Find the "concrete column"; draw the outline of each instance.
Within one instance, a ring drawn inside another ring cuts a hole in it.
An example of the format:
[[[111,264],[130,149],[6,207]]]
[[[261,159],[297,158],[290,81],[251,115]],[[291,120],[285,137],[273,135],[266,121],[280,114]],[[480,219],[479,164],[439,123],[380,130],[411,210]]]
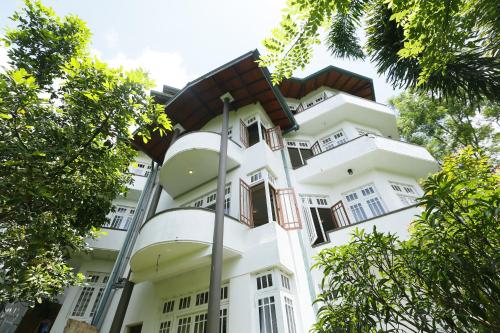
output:
[[[227,156],[228,134],[228,123],[230,103],[233,99],[229,93],[221,96],[223,102],[222,121],[221,136],[219,158],[219,166],[217,182],[217,191],[215,217],[211,263],[210,283],[209,292],[208,319],[208,333],[219,333],[220,294],[222,269],[223,251],[224,215],[224,203],[226,175]]]

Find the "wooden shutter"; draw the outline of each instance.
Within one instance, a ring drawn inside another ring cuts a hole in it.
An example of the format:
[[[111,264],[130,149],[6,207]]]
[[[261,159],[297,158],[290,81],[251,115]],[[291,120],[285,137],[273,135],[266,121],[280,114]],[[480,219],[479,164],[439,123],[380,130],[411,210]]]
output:
[[[295,194],[293,188],[287,188],[283,189],[276,190],[277,203],[279,223],[283,228],[289,230],[298,229],[302,228],[298,207]]]
[[[270,148],[274,151],[278,150],[283,149],[284,145],[280,127],[276,125],[276,127],[268,129],[266,129],[266,140]]]
[[[338,228],[349,225],[351,224],[345,208],[343,204],[342,199],[335,204],[331,207],[331,211],[334,224],[335,224],[336,228]]]
[[[240,222],[244,223],[250,227],[253,227],[253,216],[252,209],[253,211],[252,197],[251,193],[250,188],[244,181],[240,179]]]
[[[240,119],[240,140],[244,147],[248,148],[249,146],[249,135],[247,127],[244,122]]]
[[[318,141],[316,141],[311,147],[312,154],[315,155],[316,155],[322,152],[321,146],[320,145]]]

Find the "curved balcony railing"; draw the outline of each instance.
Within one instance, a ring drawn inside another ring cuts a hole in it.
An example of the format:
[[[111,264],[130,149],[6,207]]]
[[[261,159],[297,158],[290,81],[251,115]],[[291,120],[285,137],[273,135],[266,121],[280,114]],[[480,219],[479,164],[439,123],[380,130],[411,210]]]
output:
[[[167,151],[165,157],[163,165],[160,171],[160,182],[165,190],[174,198],[179,196],[195,188],[200,185],[217,177],[218,169],[220,141],[221,137],[219,133],[211,132],[190,132],[178,138]],[[233,169],[239,166],[242,160],[242,148],[235,142],[229,139],[227,153],[227,170]]]
[[[214,223],[214,211],[202,208],[181,208],[169,209],[158,213],[144,223],[140,230],[130,262],[131,269],[134,274],[134,282],[150,280],[150,281],[178,274],[210,264],[211,251]],[[239,257],[244,252],[245,237],[248,227],[229,215],[225,215],[224,219],[225,223],[223,257],[227,259]]]
[[[304,164],[295,169],[297,180],[313,183],[334,183],[342,180],[354,174],[360,174],[375,169],[380,169],[408,175],[417,178],[425,177],[430,173],[438,170],[438,165],[436,161],[425,148],[412,144],[371,134],[366,134],[326,150],[322,148],[316,142],[312,147],[313,154]]]

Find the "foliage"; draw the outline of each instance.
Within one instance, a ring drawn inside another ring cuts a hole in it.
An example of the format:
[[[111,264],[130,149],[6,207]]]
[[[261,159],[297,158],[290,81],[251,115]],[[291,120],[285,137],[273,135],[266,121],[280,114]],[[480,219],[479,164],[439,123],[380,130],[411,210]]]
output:
[[[130,145],[134,126],[146,140],[154,130],[164,131],[172,126],[160,107],[144,91],[152,84],[141,70],[123,73],[121,69],[113,69],[89,56],[88,47],[90,34],[83,21],[74,16],[60,18],[39,2],[26,1],[26,6],[10,18],[17,26],[7,31],[2,40],[7,47],[10,67],[0,75],[0,303],[16,300],[32,303],[53,297],[69,285],[82,282],[83,277],[74,273],[67,263],[68,253],[86,249],[86,238],[98,234],[98,228],[107,222],[106,216],[112,208],[111,201],[117,196],[124,193],[130,180],[127,170],[137,154]]]
[[[500,332],[500,235],[499,231],[500,195],[500,176],[484,156],[474,152],[470,146],[455,155],[445,159],[442,170],[428,178],[423,184],[425,195],[419,200],[424,212],[412,223],[409,240],[401,240],[395,235],[379,233],[375,229],[370,233],[357,230],[349,244],[324,250],[319,253],[315,267],[321,269],[324,274],[321,287],[324,291],[316,301],[320,306],[317,323],[312,327],[315,332],[477,332]]]
[[[495,0],[453,0],[449,1],[431,0],[288,0],[281,23],[263,43],[268,52],[259,62],[263,66],[274,66],[273,82],[278,83],[284,78],[289,78],[295,69],[304,67],[311,60],[314,45],[320,43],[320,31],[328,31],[326,42],[333,56],[352,58],[363,58],[365,54],[371,58],[380,74],[385,73],[394,87],[413,88],[443,96],[457,96],[471,100],[483,97],[497,101],[500,95],[500,61],[498,56],[500,40],[500,9]],[[356,34],[357,29],[363,29],[366,36],[364,53]]]
[[[405,92],[390,100],[390,104],[399,112],[398,123],[399,130],[405,141],[424,146],[439,160],[461,148],[470,146],[475,150],[483,150],[493,157],[497,156],[499,152],[500,136],[500,105],[483,100],[477,103],[467,103],[451,98],[444,100],[436,100],[425,94]]]

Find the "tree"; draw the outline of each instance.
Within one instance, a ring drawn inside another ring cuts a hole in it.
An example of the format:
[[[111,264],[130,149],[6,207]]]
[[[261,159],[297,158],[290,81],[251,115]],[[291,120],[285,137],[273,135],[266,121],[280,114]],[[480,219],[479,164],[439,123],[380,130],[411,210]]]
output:
[[[316,332],[435,332],[500,332],[500,253],[499,215],[500,211],[500,176],[484,156],[467,147],[456,155],[445,158],[442,170],[423,181],[424,194],[420,201],[424,212],[412,223],[409,240],[401,240],[395,235],[379,233],[375,230],[369,234],[357,230],[350,244],[321,251],[314,266],[323,270],[322,292],[317,301],[320,305],[317,322],[312,329]]]
[[[500,108],[498,104],[482,100],[477,103],[469,103],[450,98],[443,100],[436,100],[426,94],[411,92],[405,92],[390,100],[390,105],[398,111],[398,125],[400,133],[405,140],[415,144],[424,146],[439,160],[463,147],[470,146],[476,151],[482,150],[494,157],[498,155],[500,140]]]
[[[87,249],[86,239],[99,233],[99,227],[107,222],[106,216],[112,209],[111,202],[117,195],[126,193],[126,185],[132,178],[126,173],[136,154],[130,144],[135,127],[146,141],[154,130],[162,132],[172,127],[160,105],[155,104],[145,91],[151,84],[144,72],[138,70],[123,73],[121,69],[113,69],[89,55],[89,31],[83,21],[74,16],[59,18],[54,12],[37,1],[26,0],[24,9],[10,17],[17,27],[8,30],[2,39],[9,57],[9,67],[0,75],[0,302],[23,301],[31,303],[51,298],[70,285],[82,283],[83,277],[73,272],[67,261],[69,254]]]
[[[470,100],[485,98],[498,101],[500,94],[500,33],[500,10],[496,0],[321,0],[289,0],[280,24],[263,43],[268,53],[260,59],[261,66],[274,66],[273,82],[277,83],[292,74],[295,69],[304,67],[311,60],[314,45],[321,43],[320,31],[327,30],[326,43],[333,56],[358,59],[368,54],[380,74],[385,74],[394,87],[413,88],[440,96],[452,96]],[[356,32],[362,29],[367,37],[363,48],[360,44]]]

